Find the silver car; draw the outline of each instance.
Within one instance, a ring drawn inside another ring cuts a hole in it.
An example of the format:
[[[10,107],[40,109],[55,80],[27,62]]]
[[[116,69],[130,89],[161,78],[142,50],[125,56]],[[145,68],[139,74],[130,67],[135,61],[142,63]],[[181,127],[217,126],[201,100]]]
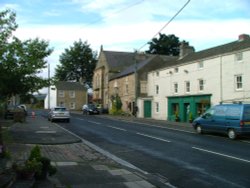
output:
[[[65,120],[66,122],[70,122],[70,112],[66,109],[68,108],[62,107],[54,107],[53,109],[52,107],[48,115],[48,120],[52,122],[56,120]]]

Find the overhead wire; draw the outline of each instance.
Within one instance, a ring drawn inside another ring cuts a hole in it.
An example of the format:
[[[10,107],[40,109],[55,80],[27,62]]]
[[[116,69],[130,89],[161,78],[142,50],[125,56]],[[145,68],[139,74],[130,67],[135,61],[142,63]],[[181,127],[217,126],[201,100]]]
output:
[[[113,12],[110,16],[101,17],[101,18],[94,20],[87,24],[85,25],[91,25],[100,21],[104,19],[104,18],[108,18],[113,15],[116,14],[117,14],[124,11],[137,5],[142,3],[144,0],[139,0],[141,1],[137,1],[131,4],[129,4],[129,5],[118,10]]]
[[[182,12],[183,9],[188,5],[191,0],[188,0],[181,8],[181,10],[180,8],[178,12],[177,10],[177,12],[163,27],[151,38],[153,39],[154,38],[166,28],[175,18],[176,16],[177,18],[177,15],[181,12]],[[148,42],[146,43],[140,47],[137,51],[139,51],[143,48],[148,44]]]

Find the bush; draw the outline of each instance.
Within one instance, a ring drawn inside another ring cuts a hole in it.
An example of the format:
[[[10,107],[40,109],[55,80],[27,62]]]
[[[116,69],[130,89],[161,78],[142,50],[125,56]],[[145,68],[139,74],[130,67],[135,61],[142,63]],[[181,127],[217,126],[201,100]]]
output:
[[[20,109],[21,110],[17,109],[19,110],[15,110],[14,113],[14,121],[17,122],[21,122],[21,123],[25,122],[26,118],[25,112],[24,111]]]

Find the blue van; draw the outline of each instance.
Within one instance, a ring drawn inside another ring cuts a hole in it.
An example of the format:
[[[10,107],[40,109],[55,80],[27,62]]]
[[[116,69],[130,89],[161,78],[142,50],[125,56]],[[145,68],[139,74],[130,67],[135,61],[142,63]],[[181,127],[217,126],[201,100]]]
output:
[[[210,132],[227,134],[230,139],[236,139],[237,136],[244,135],[250,135],[250,104],[219,104],[221,105],[216,105],[207,110],[203,115],[195,119],[192,124],[197,133],[201,134],[204,132]]]

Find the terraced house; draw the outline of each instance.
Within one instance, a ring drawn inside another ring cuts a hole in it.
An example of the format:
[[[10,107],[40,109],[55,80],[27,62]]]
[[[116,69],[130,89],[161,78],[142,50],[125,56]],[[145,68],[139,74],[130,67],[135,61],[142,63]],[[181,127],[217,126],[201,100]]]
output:
[[[239,102],[250,103],[250,76],[249,72],[250,68],[250,37],[246,34],[240,35],[236,41],[218,46],[198,52],[194,52],[194,48],[190,47],[187,43],[182,43],[180,57],[176,60],[174,60],[166,66],[150,72],[148,74],[148,96],[143,98],[144,97],[138,99],[139,108],[143,109],[138,113],[139,117],[149,117],[157,119],[176,121],[189,121],[203,113],[206,109],[212,105],[220,103],[226,103]]]
[[[165,64],[171,60],[176,59],[176,57],[155,55],[139,53],[105,51],[101,48],[98,62],[94,72],[93,83],[93,100],[98,103],[102,104],[104,108],[111,108],[111,97],[118,95],[123,103],[122,108],[123,112],[131,114],[136,115],[136,111],[138,110],[136,102],[138,98],[147,96],[147,73]]]

